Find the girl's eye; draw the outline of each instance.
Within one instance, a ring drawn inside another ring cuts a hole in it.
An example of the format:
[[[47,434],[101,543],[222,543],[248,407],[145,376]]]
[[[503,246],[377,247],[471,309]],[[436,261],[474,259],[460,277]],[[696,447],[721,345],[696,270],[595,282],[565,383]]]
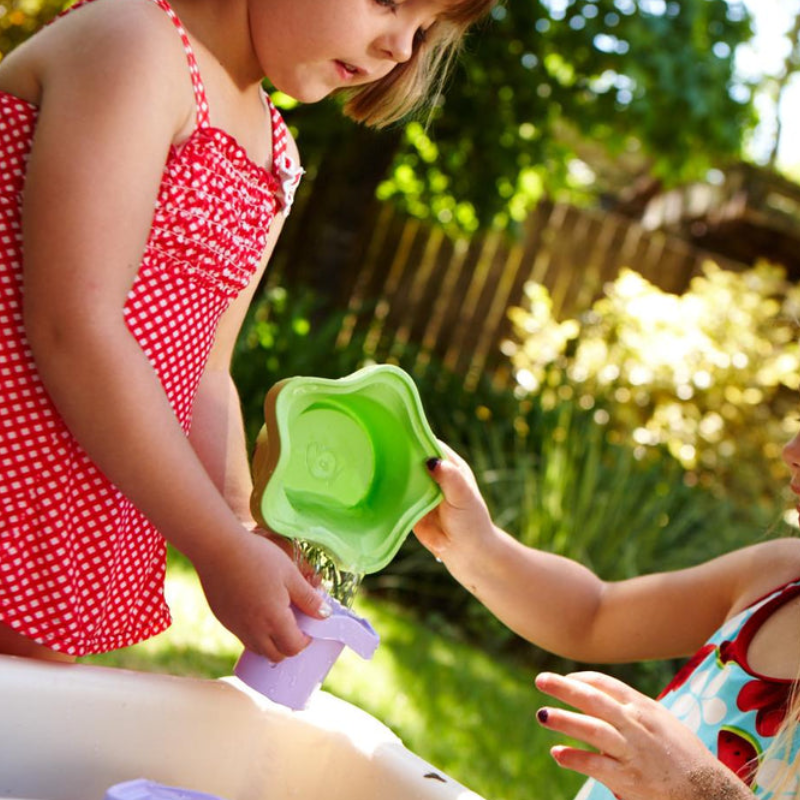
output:
[[[394,10],[397,5],[397,0],[375,0],[376,3],[381,6]]]

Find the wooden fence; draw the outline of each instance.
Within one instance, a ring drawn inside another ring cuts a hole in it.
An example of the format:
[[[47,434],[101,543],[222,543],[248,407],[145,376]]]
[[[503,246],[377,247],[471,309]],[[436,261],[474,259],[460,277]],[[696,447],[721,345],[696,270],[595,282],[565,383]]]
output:
[[[543,201],[527,220],[521,238],[514,240],[495,232],[454,240],[438,229],[401,213],[385,204],[369,227],[368,239],[353,250],[366,255],[341,273],[350,284],[342,287],[342,296],[349,297],[348,314],[338,340],[345,344],[355,329],[367,330],[366,354],[382,362],[409,344],[420,346],[417,367],[422,369],[432,358],[464,377],[465,385],[472,388],[483,373],[499,383],[508,381],[510,365],[499,346],[512,333],[507,310],[524,304],[524,285],[531,280],[545,285],[552,296],[554,315],[560,319],[588,308],[623,267],[630,267],[667,292],[682,293],[709,257],[736,270],[744,266],[700,251],[675,236],[647,230],[627,217]],[[281,261],[292,261],[289,251]]]

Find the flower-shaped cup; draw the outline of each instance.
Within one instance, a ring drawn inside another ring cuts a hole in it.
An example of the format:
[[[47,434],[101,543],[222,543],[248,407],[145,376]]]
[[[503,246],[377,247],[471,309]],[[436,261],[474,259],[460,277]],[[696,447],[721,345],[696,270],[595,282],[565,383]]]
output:
[[[407,372],[390,365],[375,365],[338,380],[303,377],[289,378],[272,387],[265,402],[265,428],[260,435],[253,466],[255,489],[252,499],[253,514],[272,530],[290,538],[313,542],[329,552],[342,570],[360,574],[380,571],[394,556],[415,523],[441,500],[441,492],[425,467],[425,460],[442,452],[425,418],[417,388]]]

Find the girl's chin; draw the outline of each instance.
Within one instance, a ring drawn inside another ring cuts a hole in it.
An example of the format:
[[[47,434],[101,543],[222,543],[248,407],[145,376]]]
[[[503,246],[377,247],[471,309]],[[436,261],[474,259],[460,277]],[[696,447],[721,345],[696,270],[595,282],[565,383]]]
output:
[[[311,93],[299,92],[291,93],[278,89],[284,94],[300,104],[312,104],[320,102],[331,95],[337,89],[331,89],[326,92]]]
[[[282,84],[276,81],[272,81],[273,85],[278,91],[287,96],[300,103],[307,104],[317,103],[329,96],[339,88],[335,86],[327,85],[321,83],[314,85],[300,85],[296,82]]]

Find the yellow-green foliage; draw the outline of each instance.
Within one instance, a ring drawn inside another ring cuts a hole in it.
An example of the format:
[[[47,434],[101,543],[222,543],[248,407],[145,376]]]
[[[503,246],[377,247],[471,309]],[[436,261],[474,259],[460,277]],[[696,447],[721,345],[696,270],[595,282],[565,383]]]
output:
[[[48,21],[67,4],[66,0],[1,0],[0,5],[0,59]]]
[[[800,305],[800,289],[789,282],[782,268],[764,263],[738,274],[709,263],[682,296],[665,293],[631,270],[623,270],[592,308],[575,318],[558,321],[552,317],[549,293],[541,284],[527,286],[529,308],[510,311],[517,341],[509,345],[520,393],[541,393],[544,404],[573,393],[584,408],[592,408],[599,400],[612,406],[612,427],[617,437],[632,441],[641,449],[665,445],[694,478],[714,487],[748,491],[748,498],[776,490],[776,480],[786,479],[780,463],[781,445],[794,433],[800,370],[797,318]]]

